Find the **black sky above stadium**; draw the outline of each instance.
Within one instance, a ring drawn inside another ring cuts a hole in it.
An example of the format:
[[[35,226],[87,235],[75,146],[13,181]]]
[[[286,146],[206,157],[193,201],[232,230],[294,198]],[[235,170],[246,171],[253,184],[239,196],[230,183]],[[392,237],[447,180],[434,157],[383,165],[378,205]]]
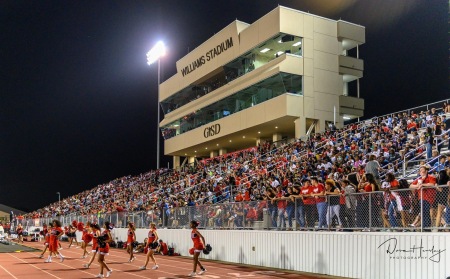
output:
[[[0,203],[26,210],[34,210],[57,200],[59,191],[63,198],[125,175],[135,175],[156,168],[157,67],[146,65],[146,52],[161,38],[168,47],[168,54],[162,62],[163,81],[176,73],[175,62],[183,56],[236,19],[251,23],[275,8],[278,4],[333,19],[341,19],[366,26],[366,43],[360,47],[360,56],[365,62],[364,77],[361,81],[361,95],[366,101],[366,116],[378,115],[450,97],[448,89],[448,2],[428,0],[359,0],[247,1],[238,0],[216,1],[30,1],[2,0],[0,7]],[[162,157],[161,165],[166,166],[172,159]]]

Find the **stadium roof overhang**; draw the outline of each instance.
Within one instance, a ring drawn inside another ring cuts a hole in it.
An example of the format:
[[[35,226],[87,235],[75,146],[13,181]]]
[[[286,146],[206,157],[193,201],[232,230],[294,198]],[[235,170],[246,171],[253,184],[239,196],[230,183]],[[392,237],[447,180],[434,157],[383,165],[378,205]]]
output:
[[[284,137],[291,138],[295,138],[295,131],[294,120],[298,118],[294,116],[283,116],[283,117],[258,125],[220,137],[216,137],[210,140],[205,139],[205,141],[199,144],[188,147],[166,155],[173,156],[209,158],[211,151],[219,151],[219,149],[226,149],[227,153],[240,150],[247,148],[256,146],[259,138],[262,142],[268,140],[272,141],[274,134],[280,134]],[[197,129],[204,129],[208,127],[201,127]]]

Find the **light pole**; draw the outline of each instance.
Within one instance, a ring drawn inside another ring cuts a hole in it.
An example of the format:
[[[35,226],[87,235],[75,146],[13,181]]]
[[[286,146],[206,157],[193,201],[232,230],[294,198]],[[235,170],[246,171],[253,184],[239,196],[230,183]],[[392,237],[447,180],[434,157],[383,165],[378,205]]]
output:
[[[58,196],[58,205],[60,208],[60,192],[56,192],[56,193]]]
[[[160,165],[160,133],[159,129],[160,117],[159,99],[160,79],[160,61],[161,57],[165,55],[165,51],[166,52],[164,43],[160,40],[147,54],[147,61],[148,65],[150,65],[157,61],[158,61],[158,90],[157,95],[158,93],[157,112],[157,164],[156,168],[159,169]]]

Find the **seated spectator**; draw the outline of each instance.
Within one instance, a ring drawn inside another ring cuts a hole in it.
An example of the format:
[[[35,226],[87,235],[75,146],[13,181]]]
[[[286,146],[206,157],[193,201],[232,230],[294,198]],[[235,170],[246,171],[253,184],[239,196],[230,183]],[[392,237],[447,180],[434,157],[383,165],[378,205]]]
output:
[[[253,223],[257,220],[257,212],[255,207],[248,204],[246,204],[246,207],[248,207],[247,212],[246,218],[245,219],[247,222],[246,226],[250,228],[253,227]]]
[[[134,248],[133,253],[143,253],[145,249],[148,238],[145,238],[143,243],[140,243]],[[146,255],[146,252],[145,253]]]
[[[168,251],[169,252],[167,244],[161,239],[159,240],[159,244],[157,248],[156,249],[155,254],[168,255]]]

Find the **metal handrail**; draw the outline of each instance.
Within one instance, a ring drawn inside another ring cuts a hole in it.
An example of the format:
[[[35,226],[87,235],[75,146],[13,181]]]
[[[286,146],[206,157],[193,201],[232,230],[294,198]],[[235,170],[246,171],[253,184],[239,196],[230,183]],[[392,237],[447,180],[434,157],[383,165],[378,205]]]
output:
[[[427,104],[420,106],[415,107],[406,109],[391,113],[386,114],[384,115],[378,116],[376,117],[381,118],[383,117],[392,115],[404,112],[408,112],[408,115],[410,111],[415,110],[419,108],[426,107],[427,109],[428,110],[431,105],[439,104],[439,103],[441,104],[445,102],[449,103],[450,99],[445,99],[443,100],[442,100]],[[437,108],[438,110],[442,108]]]
[[[137,228],[146,228],[151,221],[168,228],[187,228],[189,221],[195,219],[199,221],[202,228],[215,229],[236,229],[249,228],[258,230],[267,229],[285,229],[289,224],[283,215],[278,225],[276,221],[277,214],[272,211],[277,207],[273,203],[269,205],[268,201],[250,201],[248,202],[230,202],[226,204],[203,205],[168,208],[151,211],[140,211],[124,213],[114,212],[99,214],[90,214],[43,217],[35,219],[26,219],[17,222],[27,225],[27,229],[33,227],[40,227],[45,223],[49,223],[53,219],[61,220],[64,226],[75,220],[86,223],[88,221],[101,223],[108,221],[115,224],[117,228],[125,228],[128,222],[134,222]],[[358,211],[358,205],[365,211],[360,215],[356,214],[352,225],[347,218],[347,225],[340,226],[335,228],[331,222],[327,222],[326,226],[318,229],[329,230],[339,229],[362,230],[381,230],[386,229],[381,221],[378,211],[384,210],[380,203],[391,202],[385,199],[391,194],[399,198],[406,195],[410,198],[414,198],[413,192],[422,192],[429,189],[436,189],[436,193],[441,193],[441,189],[450,187],[446,185],[424,187],[419,190],[410,188],[369,192],[361,192],[349,194],[342,193],[340,194],[326,195],[325,208],[330,208],[331,197],[339,197],[351,201],[351,205],[347,209],[353,210],[353,214]],[[398,231],[407,231],[418,230],[422,231],[434,229],[443,230],[447,228],[443,226],[435,226],[435,222],[428,219],[428,225],[421,217],[420,224],[415,224],[414,228],[407,223],[402,224],[397,211],[388,217],[396,217],[398,223],[395,227],[392,223],[390,229]],[[306,218],[313,218],[312,222],[299,227],[298,210],[294,210],[288,218],[292,220],[292,230],[299,230],[303,229],[316,230],[315,225],[318,217],[311,212],[306,212]],[[424,216],[424,209],[423,199],[416,200],[414,214]],[[255,219],[250,219],[247,214],[251,208],[258,213]],[[302,198],[295,198],[294,203],[294,208],[303,205]],[[221,209],[221,215],[211,215],[212,212],[219,212]],[[234,217],[239,218],[238,223],[231,221]],[[347,206],[343,204],[341,208]],[[388,207],[383,208],[387,211]]]

